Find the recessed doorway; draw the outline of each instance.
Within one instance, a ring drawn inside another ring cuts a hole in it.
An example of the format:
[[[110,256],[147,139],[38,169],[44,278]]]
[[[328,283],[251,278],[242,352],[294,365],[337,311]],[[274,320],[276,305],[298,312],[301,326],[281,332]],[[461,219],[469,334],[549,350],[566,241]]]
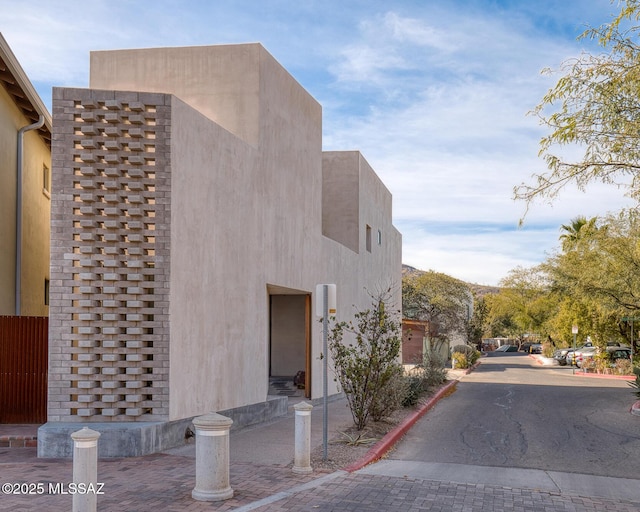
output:
[[[269,347],[269,374],[270,394],[285,395],[291,397],[311,398],[310,352],[311,338],[311,297],[309,293],[277,287],[269,287],[270,326]]]

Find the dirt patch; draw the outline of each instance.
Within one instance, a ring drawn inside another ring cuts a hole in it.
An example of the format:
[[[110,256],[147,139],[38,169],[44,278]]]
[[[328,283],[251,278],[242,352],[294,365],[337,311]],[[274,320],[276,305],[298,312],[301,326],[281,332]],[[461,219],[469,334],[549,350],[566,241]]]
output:
[[[329,437],[327,449],[327,460],[323,459],[324,451],[322,445],[311,452],[311,465],[314,470],[329,470],[333,471],[344,468],[361,459],[372,447],[410,415],[417,411],[434,394],[432,393],[422,398],[416,406],[397,410],[392,415],[377,422],[371,421],[362,431],[358,431],[353,424],[340,432],[329,433]]]

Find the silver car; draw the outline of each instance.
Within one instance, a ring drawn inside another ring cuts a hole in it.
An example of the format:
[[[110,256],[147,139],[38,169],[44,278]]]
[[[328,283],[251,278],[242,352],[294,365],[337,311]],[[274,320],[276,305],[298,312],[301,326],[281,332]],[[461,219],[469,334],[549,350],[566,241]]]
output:
[[[583,362],[594,357],[596,353],[597,347],[585,347],[574,352],[574,362],[577,367],[582,368]]]

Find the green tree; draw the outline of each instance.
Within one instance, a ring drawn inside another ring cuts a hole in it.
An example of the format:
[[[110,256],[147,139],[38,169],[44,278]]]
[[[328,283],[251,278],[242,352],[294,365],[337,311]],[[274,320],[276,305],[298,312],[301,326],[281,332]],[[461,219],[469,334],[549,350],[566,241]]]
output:
[[[547,164],[548,172],[534,176],[534,184],[522,184],[513,188],[516,198],[524,199],[528,204],[537,197],[553,200],[564,186],[571,183],[583,190],[593,181],[624,186],[628,195],[640,200],[640,65],[639,26],[630,26],[640,18],[640,0],[622,0],[620,13],[610,22],[584,32],[580,37],[596,40],[605,52],[594,55],[586,53],[562,64],[563,75],[532,112],[551,132],[540,141],[540,154]],[[559,153],[560,147],[569,145],[577,147],[585,152],[578,161],[567,160]]]
[[[487,310],[483,323],[483,336],[488,338],[507,337],[511,337],[515,338],[519,336],[522,331],[516,324],[513,318],[513,312],[511,308],[506,307],[508,303],[500,293],[485,296],[484,300]]]
[[[470,290],[467,284],[443,273],[429,271],[404,276],[402,286],[403,313],[405,317],[410,319],[428,321],[429,325],[428,336],[432,344],[446,342],[455,332],[468,337],[469,323],[471,318],[473,298]]]
[[[474,298],[474,303],[473,314],[468,326],[468,337],[469,341],[473,342],[477,347],[481,347],[481,341],[485,334],[485,328],[489,312],[489,305],[488,307],[486,296]]]
[[[579,216],[573,219],[572,219],[570,224],[561,226],[561,230],[562,232],[559,238],[561,242],[563,251],[568,251],[575,247],[581,238],[589,237],[597,228],[597,218],[592,218],[588,220],[583,216]]]
[[[603,338],[623,334],[628,335],[626,325],[620,321],[626,316],[633,316],[640,308],[640,213],[635,210],[625,210],[617,214],[605,217],[601,228],[579,241],[571,251],[560,253],[550,258],[546,264],[549,274],[553,280],[555,289],[564,295],[578,298],[588,307],[593,324],[591,328]]]
[[[522,340],[525,333],[534,333],[541,337],[546,337],[549,333],[548,321],[552,316],[558,301],[557,296],[551,292],[551,284],[543,268],[540,266],[531,268],[518,267],[510,271],[507,277],[500,282],[501,291],[491,297],[489,314],[487,316],[489,324],[502,325],[504,330],[499,334],[506,336],[515,337]]]
[[[585,341],[591,330],[589,309],[583,301],[570,295],[563,295],[560,299],[557,309],[554,315],[550,318],[548,323],[549,333],[557,347],[567,347],[572,345],[573,341],[573,335],[572,330],[573,326],[578,326],[578,333],[576,338],[579,345]]]

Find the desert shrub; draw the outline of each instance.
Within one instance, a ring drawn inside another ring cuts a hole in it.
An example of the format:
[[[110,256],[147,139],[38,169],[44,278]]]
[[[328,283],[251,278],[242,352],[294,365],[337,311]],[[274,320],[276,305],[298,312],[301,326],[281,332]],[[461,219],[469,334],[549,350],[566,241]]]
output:
[[[548,358],[552,358],[554,353],[555,349],[554,345],[550,342],[546,341],[542,343],[542,354],[543,356]]]
[[[440,358],[432,352],[428,352],[424,357],[421,363],[416,364],[405,378],[405,395],[402,401],[403,406],[408,407],[416,405],[419,399],[429,388],[441,385],[447,380],[447,370],[444,366],[444,364]]]
[[[429,351],[425,356],[421,365],[418,365],[421,377],[424,383],[425,389],[430,387],[439,386],[447,380],[447,371],[441,358]]]
[[[452,352],[457,352],[466,354],[470,354],[477,350],[474,347],[470,345],[462,344],[458,344],[460,345],[456,345],[452,348]]]
[[[583,360],[581,364],[581,369],[586,372],[593,371],[597,369],[598,362],[593,358],[588,358],[590,359]]]
[[[328,334],[329,348],[333,361],[335,376],[346,396],[356,428],[362,431],[370,417],[377,421],[400,406],[404,393],[403,368],[399,361],[401,342],[401,324],[387,311],[385,296],[374,298],[373,308],[355,313],[353,321],[336,323]],[[345,343],[345,336],[352,340]]]
[[[631,361],[627,359],[618,359],[614,365],[615,369],[615,373],[619,375],[633,375],[633,365]]]
[[[481,354],[474,346],[461,344],[453,347],[452,352],[452,361],[455,360],[453,367],[463,369],[469,368],[480,358]]]
[[[467,357],[467,354],[463,352],[459,352],[455,351],[452,355],[452,364],[453,368],[458,369],[465,369],[470,367],[469,361]]]
[[[370,417],[375,421],[379,421],[388,416],[401,406],[406,394],[407,382],[404,375],[404,371],[402,365],[398,365],[393,367],[389,374],[388,380],[371,403]]]
[[[409,375],[405,377],[406,386],[405,389],[405,394],[402,401],[402,407],[411,407],[415,406],[422,395],[424,393],[423,382],[421,378],[414,375]]]

